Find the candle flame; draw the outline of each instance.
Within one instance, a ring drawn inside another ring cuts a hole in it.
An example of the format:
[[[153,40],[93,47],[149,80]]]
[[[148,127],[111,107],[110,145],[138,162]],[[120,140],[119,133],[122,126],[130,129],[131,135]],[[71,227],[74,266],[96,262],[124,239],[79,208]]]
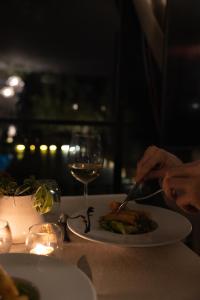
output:
[[[53,247],[47,246],[40,244],[36,244],[36,245],[32,250],[31,248],[30,253],[34,254],[43,255],[47,255],[51,254],[54,250]]]

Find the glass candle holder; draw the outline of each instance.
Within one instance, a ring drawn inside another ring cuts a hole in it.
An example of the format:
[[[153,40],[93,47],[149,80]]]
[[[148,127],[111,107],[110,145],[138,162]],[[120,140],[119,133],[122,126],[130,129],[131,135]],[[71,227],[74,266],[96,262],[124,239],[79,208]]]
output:
[[[12,237],[10,228],[8,222],[5,220],[0,219],[0,253],[4,253],[9,252],[12,244]]]
[[[29,228],[29,232],[26,239],[26,248],[27,252],[33,254],[51,256],[49,255],[58,256],[61,249],[62,249],[63,243],[63,233],[61,229],[57,224],[53,223],[44,223],[40,224],[36,224],[32,226]]]

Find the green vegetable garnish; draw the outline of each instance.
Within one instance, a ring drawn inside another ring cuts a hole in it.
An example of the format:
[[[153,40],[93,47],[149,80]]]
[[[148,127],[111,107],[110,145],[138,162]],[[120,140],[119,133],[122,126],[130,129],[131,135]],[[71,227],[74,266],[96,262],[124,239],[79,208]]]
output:
[[[34,176],[31,176],[31,177],[24,180],[22,184],[18,184],[15,179],[13,179],[9,174],[5,174],[3,173],[1,174],[0,175],[0,196],[19,196],[32,195],[34,201],[33,205],[38,212],[42,214],[49,212],[52,209],[54,200],[54,195],[56,189],[57,191],[58,187],[56,181],[52,180],[36,180]]]

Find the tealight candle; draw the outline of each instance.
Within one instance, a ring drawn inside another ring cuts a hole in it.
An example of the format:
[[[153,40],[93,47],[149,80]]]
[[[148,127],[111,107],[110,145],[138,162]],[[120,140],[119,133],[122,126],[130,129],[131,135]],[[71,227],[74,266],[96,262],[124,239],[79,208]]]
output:
[[[46,246],[41,244],[36,244],[36,246],[30,250],[30,253],[33,254],[44,255],[48,255],[52,254],[52,253],[54,250],[54,248],[50,246]]]
[[[48,256],[49,255],[55,255],[59,253],[59,250],[63,249],[62,248],[63,238],[63,234],[61,229],[57,224],[51,223],[44,223],[40,224],[37,224],[30,227],[29,232],[26,239],[26,248],[29,253],[33,254],[44,255]]]

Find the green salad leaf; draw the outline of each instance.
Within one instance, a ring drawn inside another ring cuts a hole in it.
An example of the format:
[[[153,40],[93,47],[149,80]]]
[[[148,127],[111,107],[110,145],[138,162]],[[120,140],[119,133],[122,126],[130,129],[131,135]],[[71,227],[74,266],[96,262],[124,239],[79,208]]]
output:
[[[34,200],[33,205],[38,212],[42,214],[49,212],[52,208],[53,207],[54,199],[55,196],[59,196],[61,195],[57,195],[59,190],[58,186],[55,180],[37,180],[34,176],[30,176],[30,177],[25,179],[22,184],[18,184],[16,180],[6,173],[0,173],[0,196],[19,196],[32,195]]]
[[[36,210],[42,214],[49,212],[52,209],[53,203],[54,198],[53,195],[49,189],[43,184],[44,185],[39,186],[35,193],[34,198],[34,202],[33,206],[34,206]]]

